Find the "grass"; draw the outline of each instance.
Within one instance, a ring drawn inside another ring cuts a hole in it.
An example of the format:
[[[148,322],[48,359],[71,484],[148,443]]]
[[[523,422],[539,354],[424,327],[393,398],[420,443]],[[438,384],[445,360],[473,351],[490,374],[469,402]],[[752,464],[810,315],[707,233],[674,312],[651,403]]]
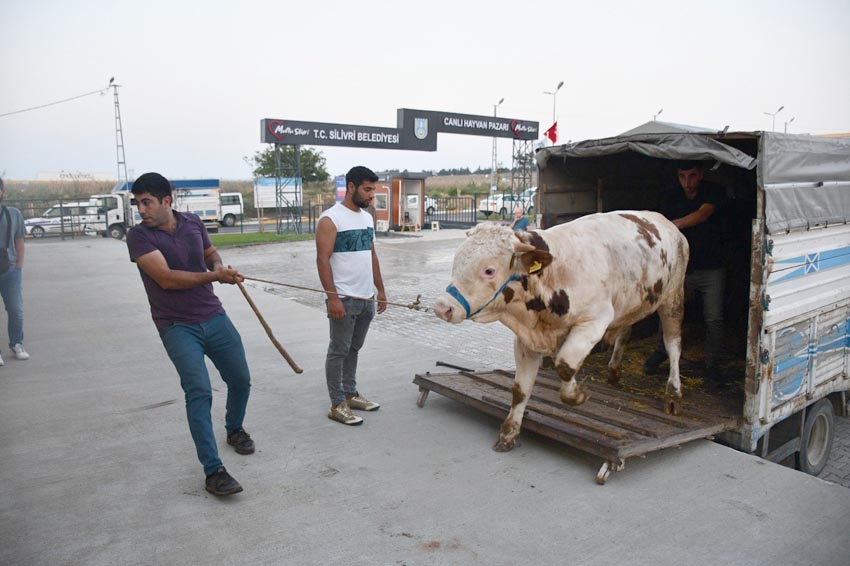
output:
[[[212,244],[218,248],[229,247],[237,247],[257,244],[268,243],[298,241],[310,240],[314,239],[314,234],[294,234],[288,233],[279,235],[273,232],[267,232],[259,233],[234,234],[210,234]]]

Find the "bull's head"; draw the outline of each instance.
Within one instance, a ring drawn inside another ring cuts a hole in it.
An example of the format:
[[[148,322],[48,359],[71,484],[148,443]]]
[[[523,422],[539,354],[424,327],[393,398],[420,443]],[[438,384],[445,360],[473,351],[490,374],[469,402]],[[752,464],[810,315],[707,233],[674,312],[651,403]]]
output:
[[[520,281],[523,276],[538,273],[552,261],[551,255],[526,241],[526,233],[515,233],[505,226],[493,224],[480,224],[468,233],[468,237],[456,251],[452,271],[452,282],[435,304],[435,314],[448,322],[459,323],[466,319],[472,319],[478,322],[491,322],[497,319],[506,302],[503,294],[509,285]]]

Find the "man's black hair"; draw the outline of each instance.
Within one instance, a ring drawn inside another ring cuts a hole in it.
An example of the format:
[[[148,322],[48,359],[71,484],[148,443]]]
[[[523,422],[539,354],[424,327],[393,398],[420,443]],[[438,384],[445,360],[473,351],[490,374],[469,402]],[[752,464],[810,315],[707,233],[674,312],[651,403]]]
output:
[[[133,182],[131,190],[132,194],[137,195],[147,193],[156,198],[160,203],[165,196],[172,196],[172,188],[171,184],[165,177],[158,173],[150,172],[142,175]]]
[[[363,166],[354,166],[346,175],[346,188],[349,183],[353,183],[355,188],[359,187],[364,181],[377,182],[379,177],[371,170]]]
[[[707,163],[705,161],[695,160],[681,160],[676,162],[676,167],[678,171],[685,171],[697,168],[698,169],[704,169]]]

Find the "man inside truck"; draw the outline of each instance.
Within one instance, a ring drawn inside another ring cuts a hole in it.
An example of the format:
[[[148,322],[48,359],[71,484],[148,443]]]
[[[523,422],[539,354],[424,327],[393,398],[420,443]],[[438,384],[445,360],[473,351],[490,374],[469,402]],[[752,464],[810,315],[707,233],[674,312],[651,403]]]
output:
[[[687,238],[690,248],[690,257],[687,269],[685,285],[688,292],[697,292],[701,296],[705,333],[705,376],[708,387],[715,388],[724,385],[726,378],[720,370],[719,364],[723,351],[723,324],[724,294],[726,274],[722,224],[719,212],[725,199],[725,190],[720,186],[704,179],[704,161],[681,161],[676,164],[679,186],[662,196],[659,211],[672,221]],[[667,357],[659,324],[659,339],[657,348],[648,358],[643,367],[645,374],[655,374]]]

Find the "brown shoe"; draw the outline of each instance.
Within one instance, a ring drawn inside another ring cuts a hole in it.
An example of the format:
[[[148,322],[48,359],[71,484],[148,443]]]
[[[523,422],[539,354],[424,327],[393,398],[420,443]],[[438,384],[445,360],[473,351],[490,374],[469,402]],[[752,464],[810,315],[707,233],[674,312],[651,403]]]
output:
[[[353,414],[347,402],[344,401],[335,406],[332,406],[328,414],[328,418],[347,425],[362,425],[363,419]]]
[[[366,411],[374,411],[380,409],[380,404],[367,399],[358,393],[354,396],[346,399],[348,406],[352,409]]]

